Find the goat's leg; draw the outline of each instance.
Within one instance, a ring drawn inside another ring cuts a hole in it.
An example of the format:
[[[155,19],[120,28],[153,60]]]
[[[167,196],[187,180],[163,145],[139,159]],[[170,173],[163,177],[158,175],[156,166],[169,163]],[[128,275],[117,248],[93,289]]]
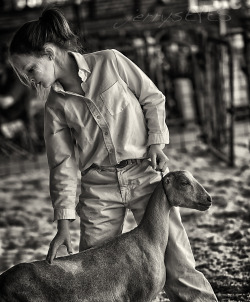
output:
[[[210,284],[203,274],[195,269],[195,262],[187,234],[181,221],[180,213],[178,208],[173,207],[170,212],[169,237],[167,248],[165,253],[166,281],[164,288],[171,301],[186,302],[186,301],[199,302],[215,302],[217,299]]]

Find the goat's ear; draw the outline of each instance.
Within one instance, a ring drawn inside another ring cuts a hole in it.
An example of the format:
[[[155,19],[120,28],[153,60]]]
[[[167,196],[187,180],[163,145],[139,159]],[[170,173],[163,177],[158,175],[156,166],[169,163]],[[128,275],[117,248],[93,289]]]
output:
[[[170,182],[170,178],[168,177],[165,178],[165,183],[168,185]]]

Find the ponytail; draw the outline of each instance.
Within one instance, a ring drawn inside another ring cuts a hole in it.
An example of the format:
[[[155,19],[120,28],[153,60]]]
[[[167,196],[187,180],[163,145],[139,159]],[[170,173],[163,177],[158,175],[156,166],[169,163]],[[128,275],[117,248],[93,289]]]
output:
[[[46,43],[53,43],[61,49],[79,52],[83,52],[78,36],[74,34],[62,12],[55,8],[46,8],[42,13],[39,19],[25,23],[15,34],[12,40],[9,48],[9,52],[10,56],[17,54],[30,54],[41,55],[43,52],[43,48]]]

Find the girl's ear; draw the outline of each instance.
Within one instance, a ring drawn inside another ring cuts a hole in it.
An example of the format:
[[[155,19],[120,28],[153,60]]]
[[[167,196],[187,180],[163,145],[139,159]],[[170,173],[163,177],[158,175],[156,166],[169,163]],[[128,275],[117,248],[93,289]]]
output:
[[[44,51],[46,56],[47,55],[49,59],[50,60],[54,60],[55,58],[55,54],[56,50],[54,45],[50,43],[46,43],[44,46]]]

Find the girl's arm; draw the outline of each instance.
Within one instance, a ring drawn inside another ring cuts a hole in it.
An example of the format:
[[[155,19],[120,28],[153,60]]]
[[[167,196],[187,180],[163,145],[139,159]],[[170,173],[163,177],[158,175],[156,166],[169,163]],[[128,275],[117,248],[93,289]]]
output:
[[[68,252],[72,254],[71,240],[69,230],[69,222],[75,219],[75,202],[77,183],[77,170],[74,149],[74,145],[72,139],[71,134],[63,115],[63,111],[56,110],[50,107],[46,103],[45,110],[45,129],[44,133],[48,160],[50,171],[50,192],[52,203],[54,210],[54,220],[57,220],[58,228],[57,234],[51,242],[47,257],[47,261],[51,263],[56,255],[59,246],[66,245]]]
[[[165,108],[165,96],[159,90],[148,76],[135,64],[129,59],[117,50],[112,50],[115,56],[117,70],[122,80],[126,83],[128,87],[136,96],[142,107],[148,127],[148,137],[149,155],[151,158],[153,167],[165,171],[167,167],[168,158],[163,151],[164,146],[169,143],[169,132],[165,121],[166,117]]]
[[[63,112],[50,107],[46,103],[45,110],[45,126],[44,133],[48,162],[50,170],[50,194],[54,211],[54,221],[64,219],[75,220],[75,204],[77,184],[77,167],[75,158],[74,145],[69,128],[64,118]]]

